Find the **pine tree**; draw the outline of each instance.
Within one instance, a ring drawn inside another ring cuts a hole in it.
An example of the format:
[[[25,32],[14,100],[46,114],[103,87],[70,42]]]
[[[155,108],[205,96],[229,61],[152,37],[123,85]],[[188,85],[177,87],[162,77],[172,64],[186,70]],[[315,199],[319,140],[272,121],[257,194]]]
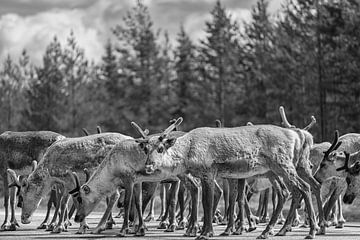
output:
[[[83,104],[86,104],[84,100],[85,96],[84,89],[85,91],[85,85],[88,78],[88,62],[85,57],[84,50],[78,46],[74,33],[71,31],[70,35],[67,39],[67,43],[63,51],[63,64],[62,69],[66,86],[66,91],[67,99],[66,97],[67,112],[63,114],[67,116],[64,119],[64,124],[62,128],[67,130],[71,134],[75,135],[79,135],[82,127],[80,124],[84,122],[86,117],[80,112],[84,108]]]
[[[193,128],[195,127],[197,122],[200,123],[202,117],[199,113],[198,109],[200,108],[203,103],[200,98],[197,98],[197,95],[203,90],[199,87],[197,70],[198,66],[197,61],[196,46],[192,42],[190,38],[185,31],[181,24],[180,31],[177,36],[178,45],[175,51],[175,66],[176,76],[173,82],[172,87],[174,95],[174,111],[174,115],[181,116],[185,119],[189,118],[193,121],[188,122],[188,127]]]
[[[205,88],[209,93],[208,99],[203,99],[209,103],[207,108],[208,112],[204,113],[210,121],[206,124],[213,124],[213,119],[218,118],[225,124],[225,120],[233,118],[233,111],[230,111],[233,107],[234,102],[227,97],[233,95],[233,91],[241,92],[243,89],[243,84],[241,80],[240,55],[239,57],[240,45],[238,41],[238,37],[239,30],[237,22],[232,21],[230,16],[226,13],[225,8],[221,5],[220,1],[217,1],[214,8],[211,12],[212,20],[206,23],[206,30],[207,36],[205,40],[201,41],[200,51],[202,74]]]
[[[159,113],[163,103],[159,101],[159,96],[162,96],[164,88],[161,75],[160,76],[162,64],[158,64],[161,60],[160,53],[160,48],[158,43],[159,31],[155,33],[153,29],[153,24],[147,7],[139,1],[136,6],[124,17],[122,25],[117,25],[114,30],[114,33],[117,38],[117,48],[119,55],[119,66],[126,90],[124,98],[118,110],[117,114],[119,121],[118,126],[122,127],[123,132],[129,131],[129,121],[137,120],[141,123],[154,129],[160,129],[168,122],[163,118],[159,117],[156,113]]]
[[[21,74],[20,70],[19,65],[15,63],[9,55],[4,59],[2,70],[0,74],[0,84],[1,94],[0,103],[2,107],[2,122],[1,126],[3,130],[10,130],[16,128],[18,123],[17,114],[21,105],[19,101],[20,94],[22,87],[23,83],[23,79],[21,78]]]
[[[43,66],[36,68],[36,74],[29,84],[29,88],[25,93],[25,97],[28,104],[28,107],[22,111],[22,117],[23,121],[21,125],[23,130],[50,130],[58,132],[62,130],[61,124],[64,111],[64,101],[66,94],[64,77],[61,69],[63,65],[63,50],[56,36],[53,41],[47,46],[43,59]]]

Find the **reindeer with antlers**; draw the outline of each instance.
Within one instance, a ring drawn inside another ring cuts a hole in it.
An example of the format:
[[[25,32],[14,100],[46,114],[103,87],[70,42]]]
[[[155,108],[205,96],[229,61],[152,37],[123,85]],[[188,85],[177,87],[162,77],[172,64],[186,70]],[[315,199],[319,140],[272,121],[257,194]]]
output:
[[[4,185],[4,196],[5,218],[4,222],[1,226],[1,230],[15,230],[19,226],[15,217],[15,189],[12,188],[10,201],[11,213],[11,218],[9,223],[8,219],[9,193],[7,168],[9,167],[22,174],[27,174],[31,171],[31,167],[34,159],[39,160],[49,146],[58,140],[66,138],[58,133],[47,131],[12,132],[8,131],[0,134],[0,173],[2,177]]]
[[[78,138],[70,138],[59,141],[54,144],[47,150],[34,172],[30,174],[28,178],[22,181],[21,195],[23,198],[23,203],[21,221],[25,224],[30,222],[30,218],[37,207],[42,198],[50,191],[51,187],[55,184],[59,187],[61,194],[59,204],[61,212],[59,221],[53,232],[60,232],[66,230],[64,226],[64,216],[67,203],[69,196],[69,191],[74,188],[72,177],[68,170],[80,172],[84,167],[93,168],[97,167],[110,149],[117,143],[131,137],[116,133],[104,133]],[[81,226],[86,229],[86,223]],[[16,177],[12,180],[16,181]]]
[[[129,139],[116,145],[107,156],[91,177],[89,181],[80,188],[79,197],[81,203],[75,218],[76,221],[82,221],[94,208],[103,196],[110,194],[113,189],[119,185],[124,186],[125,190],[124,209],[125,209],[123,225],[119,235],[123,236],[128,233],[129,208],[132,197],[132,187],[142,185],[134,183],[146,181],[157,182],[161,180],[179,178],[186,183],[187,187],[190,191],[192,199],[191,208],[192,213],[189,222],[189,226],[185,235],[190,236],[195,236],[198,229],[197,216],[198,194],[198,185],[186,174],[175,175],[168,178],[164,178],[156,175],[147,175],[144,171],[144,164],[146,160],[146,156],[138,144],[134,139]],[[136,235],[145,235],[145,228],[142,216],[142,204],[139,200],[141,197],[141,191],[134,191],[135,203],[138,215],[139,225]],[[151,137],[136,124],[132,123],[133,127],[135,127],[144,139]],[[177,131],[172,131],[177,123],[173,123],[169,134],[173,136],[179,136],[185,133]],[[170,225],[175,219],[175,207],[173,205],[170,218]]]
[[[346,187],[345,186],[346,190],[343,200],[345,204],[352,204],[356,197],[359,193],[360,179],[359,174],[360,176],[360,151],[350,154],[346,152],[344,152],[345,157],[339,156],[336,158],[341,159],[340,161],[344,160],[344,166],[341,167],[336,170],[340,171],[344,170],[346,181],[347,186]],[[350,161],[350,165],[349,167],[349,163]]]
[[[307,182],[298,175],[298,171],[307,176],[305,180],[312,179],[310,164],[308,159],[312,142],[312,136],[306,131],[298,129],[287,129],[271,125],[256,125],[233,128],[197,128],[179,137],[168,135],[174,126],[170,127],[159,136],[155,136],[144,140],[138,139],[139,145],[147,155],[145,169],[147,176],[152,175],[167,177],[189,172],[201,179],[203,190],[204,224],[200,239],[207,238],[213,235],[212,224],[212,213],[214,184],[213,180],[217,175],[228,178],[246,178],[258,175],[270,174],[273,183],[284,181],[289,187],[295,197],[301,194],[305,200],[311,224],[311,228],[307,238],[314,238],[316,230],[315,218],[312,203],[310,199],[310,188]],[[272,216],[270,224],[259,237],[266,238],[271,228],[271,224],[275,224],[282,206]],[[182,118],[177,120],[181,122]]]
[[[346,134],[339,137],[338,131],[335,131],[335,136],[333,142],[330,147],[325,153],[321,163],[320,167],[315,176],[318,181],[322,182],[329,188],[323,190],[329,199],[325,205],[324,210],[325,216],[326,218],[337,202],[338,202],[339,215],[338,224],[335,226],[338,228],[342,228],[346,222],[343,216],[342,212],[341,201],[342,203],[341,197],[344,192],[346,188],[346,181],[347,172],[336,170],[346,170],[348,166],[346,163],[346,154],[343,152],[351,153],[349,160],[350,164],[353,164],[356,160],[356,156],[358,151],[360,151],[360,134],[352,133]]]

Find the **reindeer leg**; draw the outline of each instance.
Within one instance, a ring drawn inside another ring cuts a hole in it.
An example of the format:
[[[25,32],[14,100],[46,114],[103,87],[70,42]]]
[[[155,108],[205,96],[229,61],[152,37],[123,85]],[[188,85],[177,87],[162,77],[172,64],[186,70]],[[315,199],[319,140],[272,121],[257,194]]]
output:
[[[62,189],[61,192],[62,198],[61,196],[60,207],[60,215],[59,220],[57,225],[52,231],[52,233],[60,233],[66,231],[68,231],[67,230],[64,225],[65,216],[65,212],[69,197],[69,194],[65,192],[65,189]]]
[[[220,225],[227,225],[229,217],[228,214],[229,202],[230,192],[229,194],[230,189],[228,181],[228,179],[224,178],[222,178],[222,186],[224,202],[224,216],[222,221],[220,221]]]
[[[158,226],[157,229],[166,229],[168,227],[169,223],[167,219],[169,214],[169,209],[170,193],[169,195],[171,184],[167,183],[164,184],[165,195],[164,202],[165,206],[164,208],[164,212],[161,213],[162,217],[161,221]]]
[[[204,214],[204,223],[201,234],[196,238],[197,240],[208,239],[213,236],[214,232],[213,231],[212,223],[213,217],[212,211],[213,207],[214,195],[214,187],[215,183],[213,177],[207,176],[205,176],[205,177],[201,179],[202,187],[202,198]]]
[[[135,234],[135,236],[144,236],[145,234],[145,227],[143,219],[142,210],[142,185],[141,183],[139,184],[135,184],[134,187],[135,192],[134,196],[135,200],[135,207],[136,207],[139,224],[138,228]]]
[[[185,198],[185,194],[186,188],[185,181],[183,178],[179,178],[181,179],[180,184],[178,195],[179,211],[179,215],[177,216],[179,219],[179,223],[176,229],[177,230],[181,230],[185,229],[187,223],[187,219],[184,217],[185,211],[185,201],[184,203]]]
[[[263,191],[264,195],[264,201],[262,203],[262,209],[260,217],[260,223],[267,223],[265,222],[269,221],[268,210],[269,191],[269,189],[266,189]]]
[[[47,210],[45,218],[41,224],[36,228],[39,229],[46,229],[48,225],[48,223],[47,223],[49,218],[52,205],[54,204],[55,207],[56,195],[56,190],[52,189],[50,193],[50,197],[47,204]]]
[[[226,228],[224,232],[219,235],[221,236],[228,236],[232,234],[234,230],[234,215],[235,203],[238,193],[238,180],[236,179],[227,179],[229,189],[232,189],[229,192],[228,201],[229,199],[228,212],[228,223]]]
[[[268,238],[268,235],[271,234],[274,227],[278,219],[284,204],[286,200],[287,195],[288,195],[287,191],[285,191],[286,187],[282,180],[275,175],[273,175],[269,177],[269,179],[273,185],[273,191],[277,193],[278,197],[278,201],[271,218],[268,224],[265,229],[260,236],[257,237],[257,239],[264,239]]]
[[[57,219],[60,207],[60,203],[61,199],[59,195],[60,195],[58,188],[54,189],[54,202],[55,210],[53,214],[54,214],[52,219],[49,225],[47,226],[46,231],[53,231],[56,225],[56,219]]]
[[[132,200],[132,198],[134,183],[130,181],[128,182],[124,182],[125,191],[124,192],[125,196],[124,197],[124,216],[123,225],[118,236],[120,237],[124,237],[129,231],[129,214],[131,209],[130,208]]]
[[[338,200],[338,196],[336,195],[335,190],[331,195],[327,202],[326,203],[324,207],[324,215],[325,219],[328,219],[330,214],[330,211],[334,208],[332,207],[336,206],[336,201]],[[336,216],[335,217],[336,219]]]
[[[150,203],[149,212],[147,216],[144,220],[145,222],[149,222],[155,220],[154,213],[154,207],[155,199],[155,195],[153,195],[150,201]]]
[[[121,218],[123,216],[124,212],[124,205],[123,207],[124,199],[125,191],[120,191],[120,196],[117,202],[117,207],[120,209],[118,214],[114,217],[117,218]]]
[[[76,209],[76,207],[74,203],[71,205],[71,207],[69,211],[68,216],[69,220],[70,220],[74,213]]]
[[[176,219],[176,207],[177,199],[180,183],[180,181],[176,181],[172,183],[171,186],[169,194],[169,225],[165,232],[174,232],[177,226]]]
[[[247,198],[245,196],[244,200],[245,206],[244,204],[245,209],[245,213],[246,213],[249,225],[248,232],[252,232],[252,231],[256,230],[257,226],[256,221],[254,221],[254,215],[252,214],[250,206]]]
[[[319,219],[319,224],[320,230],[316,233],[319,235],[325,235],[325,230],[326,232],[325,225],[325,220],[324,215],[322,202],[321,197],[321,191],[320,193],[321,188],[321,184],[316,180],[314,178],[311,174],[312,173],[306,170],[307,169],[300,168],[298,171],[306,182],[309,184],[314,193],[316,197],[318,209]],[[334,201],[334,203],[333,206],[335,203]]]
[[[214,182],[215,186],[214,191],[214,199],[212,213],[213,211],[213,223],[217,223],[221,222],[223,217],[221,215],[220,210],[217,209],[217,207],[223,193],[222,189],[221,188],[215,179]]]
[[[342,196],[340,193],[337,201],[338,207],[338,211],[339,215],[338,224],[337,223],[336,228],[343,228],[345,223],[346,223],[346,221],[343,215],[342,206]]]
[[[183,179],[187,189],[190,191],[191,199],[191,208],[190,206],[191,212],[188,227],[185,234],[183,235],[186,237],[195,237],[199,228],[198,219],[198,206],[199,202],[198,200],[199,192],[200,188],[197,183],[191,175],[185,175],[187,176]]]
[[[9,230],[11,231],[15,231],[19,225],[16,219],[15,214],[15,205],[16,193],[17,189],[15,187],[11,187],[13,188],[10,188],[10,200],[11,214],[10,225]]]
[[[236,230],[233,234],[236,235],[241,235],[245,229],[244,213],[245,205],[245,190],[246,180],[244,179],[238,179],[238,198],[239,216],[239,223]]]
[[[4,202],[5,214],[5,218],[3,224],[1,226],[1,230],[9,230],[10,226],[10,222],[9,224],[8,219],[9,212],[8,214],[9,198],[9,189],[8,184],[9,186],[8,179],[8,175],[5,169],[5,173],[2,174],[3,178],[4,192]]]
[[[162,221],[166,206],[166,196],[167,188],[168,184],[162,183],[160,185],[160,192],[161,208],[161,212],[157,220],[158,221]]]
[[[100,221],[96,227],[92,232],[93,233],[99,233],[107,229],[111,229],[109,228],[108,228],[111,223],[111,226],[113,221],[114,221],[111,217],[110,218],[112,209],[118,199],[120,195],[118,191],[115,191],[110,197],[108,201],[107,202],[107,207]],[[77,233],[81,234],[83,233],[89,228],[87,224],[85,223],[86,224],[81,224],[81,225]]]

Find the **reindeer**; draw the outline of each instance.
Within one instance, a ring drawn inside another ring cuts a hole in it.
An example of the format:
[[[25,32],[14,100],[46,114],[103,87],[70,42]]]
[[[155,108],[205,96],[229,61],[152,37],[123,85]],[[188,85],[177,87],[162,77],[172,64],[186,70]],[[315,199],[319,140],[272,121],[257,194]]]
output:
[[[307,173],[307,180],[312,177],[308,158],[312,142],[312,136],[306,131],[298,129],[291,130],[271,125],[257,125],[232,128],[197,128],[180,137],[170,136],[169,134],[174,126],[171,126],[160,135],[144,140],[138,138],[139,146],[148,154],[144,172],[148,175],[164,176],[164,178],[188,172],[201,179],[203,191],[204,225],[200,239],[207,238],[213,235],[211,211],[213,203],[214,179],[217,175],[228,178],[246,178],[258,175],[271,174],[274,183],[283,181],[277,176],[281,176],[295,197],[302,193],[305,200],[310,218],[311,226],[308,238],[314,238],[316,229],[315,218],[312,203],[310,199],[310,188],[308,183],[300,177],[297,172]],[[267,237],[271,227],[277,220],[281,206],[272,217],[270,224],[259,237],[263,238]],[[182,121],[181,117],[178,122]]]
[[[40,131],[14,132],[8,131],[0,134],[0,173],[3,180],[4,188],[4,197],[5,219],[1,227],[2,230],[15,230],[19,226],[15,217],[15,189],[12,188],[10,201],[11,213],[11,218],[9,223],[8,219],[9,193],[7,168],[11,168],[22,174],[28,174],[31,170],[33,160],[39,160],[50,145],[56,141],[65,138],[65,137],[57,133],[49,131]]]
[[[344,162],[343,166],[337,169],[337,171],[339,171],[343,173],[346,177],[346,182],[347,186],[343,200],[344,204],[352,204],[359,192],[359,188],[360,180],[359,176],[360,174],[360,151],[350,154],[346,152],[344,152],[344,156],[338,156],[337,158],[338,162],[339,160]],[[350,161],[350,165],[349,167],[349,163]]]
[[[125,187],[124,209],[125,209],[123,225],[118,236],[125,236],[128,232],[129,208],[132,196],[132,187],[139,185],[134,183],[146,181],[152,182],[169,179],[179,178],[184,181],[191,194],[192,199],[191,204],[191,209],[192,213],[189,222],[189,226],[185,234],[187,236],[195,236],[198,229],[197,216],[198,194],[198,185],[186,174],[164,178],[152,175],[148,177],[144,171],[144,163],[147,157],[134,139],[129,139],[116,145],[107,156],[91,177],[89,181],[80,188],[79,199],[81,203],[74,221],[81,222],[91,212],[103,196],[110,194],[114,188],[120,185]],[[136,235],[145,235],[145,229],[142,216],[140,197],[141,191],[134,191],[135,203],[139,217],[139,226]],[[147,138],[147,135],[137,124],[133,123],[131,124],[139,131],[143,138]],[[169,135],[183,135],[183,132],[175,131]],[[170,217],[170,221],[175,221],[175,213],[174,216]]]
[[[327,217],[338,201],[339,216],[338,223],[336,226],[338,228],[342,228],[346,222],[342,214],[341,197],[346,188],[346,172],[340,171],[336,171],[339,167],[341,170],[345,163],[345,156],[343,152],[347,152],[353,154],[360,151],[360,134],[354,133],[349,133],[339,137],[338,131],[335,131],[335,136],[333,142],[327,151],[325,151],[320,167],[315,176],[316,179],[321,182],[328,182],[327,186],[330,188],[323,190],[327,194],[329,198],[328,202],[324,205],[324,211],[325,217]],[[350,157],[350,164],[354,164],[355,159],[354,157]]]
[[[131,137],[116,133],[103,133],[82,137],[65,139],[57,142],[50,147],[45,153],[34,172],[30,174],[28,178],[23,181],[21,190],[21,194],[23,198],[23,205],[21,218],[22,224],[30,223],[30,219],[33,213],[42,199],[49,191],[55,183],[59,188],[61,193],[59,205],[60,207],[60,218],[58,223],[53,232],[58,233],[66,230],[64,226],[64,218],[65,210],[69,196],[69,191],[75,187],[70,173],[68,175],[68,170],[79,172],[85,167],[94,168],[98,165],[112,147],[117,143]],[[117,197],[113,195],[113,200],[109,205],[113,204]],[[82,227],[86,228],[85,222]]]

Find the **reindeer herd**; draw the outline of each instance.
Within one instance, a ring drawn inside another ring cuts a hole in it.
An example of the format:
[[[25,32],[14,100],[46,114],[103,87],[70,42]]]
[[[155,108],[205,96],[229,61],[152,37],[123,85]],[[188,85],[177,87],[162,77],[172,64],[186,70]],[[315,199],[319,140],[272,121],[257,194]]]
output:
[[[255,230],[257,221],[266,221],[269,189],[273,191],[273,208],[272,215],[258,239],[265,239],[272,235],[275,224],[279,223],[283,224],[276,236],[283,236],[300,222],[297,211],[303,199],[305,204],[305,225],[309,226],[309,232],[305,239],[313,239],[316,234],[323,235],[330,223],[341,229],[346,221],[342,214],[342,203],[351,204],[360,190],[360,134],[351,133],[341,136],[335,130],[335,136],[332,142],[313,143],[313,138],[309,130],[316,122],[314,116],[309,125],[302,129],[291,125],[286,118],[284,109],[280,107],[282,126],[270,125],[254,125],[249,123],[245,126],[229,128],[221,127],[221,122],[217,121],[217,127],[203,127],[184,132],[177,130],[183,118],[176,119],[162,132],[149,135],[149,131],[132,122],[132,124],[141,137],[135,138],[118,133],[102,133],[98,127],[98,133],[90,135],[84,128],[85,136],[70,138],[48,131],[24,132],[6,132],[0,135],[0,171],[4,184],[5,219],[1,230],[16,230],[19,226],[15,216],[15,201],[21,209],[21,224],[31,223],[31,218],[43,198],[50,194],[46,217],[38,228],[58,233],[65,231],[70,224],[69,220],[75,212],[75,222],[80,222],[79,234],[90,231],[86,219],[102,199],[106,198],[107,208],[97,226],[90,233],[99,233],[113,227],[114,221],[111,213],[115,204],[120,204],[124,207],[123,224],[118,235],[122,237],[131,234],[138,236],[145,236],[147,229],[144,221],[153,219],[154,194],[160,184],[162,191],[162,212],[159,226],[170,232],[185,229],[184,235],[206,240],[214,235],[213,224],[215,220],[227,225],[222,235],[241,234],[246,230],[251,231]],[[261,192],[257,217],[252,213],[248,202],[253,192]],[[200,191],[203,208],[203,225],[199,227],[198,208]],[[223,217],[216,208],[223,193],[226,207]],[[290,209],[285,220],[281,212],[287,199],[291,199]],[[151,214],[144,220],[143,215],[145,208],[150,204]],[[48,223],[51,205],[56,206],[52,220]],[[312,193],[316,199],[316,212],[312,200]],[[70,197],[73,206],[67,207]],[[189,216],[185,214],[185,208],[189,208]],[[222,180],[222,189],[217,182]],[[239,212],[235,212],[237,202]],[[9,217],[9,202],[11,211]]]

